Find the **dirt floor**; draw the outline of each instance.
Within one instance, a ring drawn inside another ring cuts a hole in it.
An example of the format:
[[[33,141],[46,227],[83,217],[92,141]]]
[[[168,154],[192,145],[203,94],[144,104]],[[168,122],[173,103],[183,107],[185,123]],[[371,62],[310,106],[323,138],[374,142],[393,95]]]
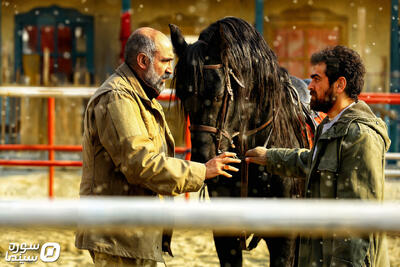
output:
[[[8,251],[10,243],[43,244],[47,242],[58,242],[61,247],[60,259],[53,263],[44,263],[39,260],[34,263],[26,263],[22,265],[43,266],[93,266],[92,261],[87,251],[78,250],[74,246],[74,230],[46,229],[6,229],[2,228],[0,235],[0,266],[22,266],[17,264],[8,264],[5,260],[5,253]],[[172,242],[172,247],[175,257],[165,256],[166,263],[168,267],[194,266],[219,266],[218,260],[213,242],[211,231],[175,230]],[[31,198],[47,197],[48,180],[46,170],[40,171],[36,169],[33,171],[0,169],[0,199]],[[56,198],[77,198],[80,179],[80,172],[75,169],[67,170],[56,170],[54,191]],[[263,240],[256,249],[250,252],[244,252],[244,266],[268,266],[268,250]],[[400,267],[400,236],[396,237],[389,237],[389,252],[392,267]],[[400,200],[400,181],[388,180],[386,183],[385,199],[389,200]],[[192,198],[197,197],[193,194]]]

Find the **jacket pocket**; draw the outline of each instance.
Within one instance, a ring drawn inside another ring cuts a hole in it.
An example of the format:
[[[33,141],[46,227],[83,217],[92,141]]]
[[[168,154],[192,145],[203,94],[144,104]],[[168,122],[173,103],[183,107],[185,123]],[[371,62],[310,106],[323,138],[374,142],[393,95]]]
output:
[[[322,172],[323,171],[328,171],[334,173],[336,173],[338,169],[338,156],[336,146],[333,146],[329,145],[327,149],[323,155],[321,156],[317,169],[318,170]],[[329,148],[333,147],[332,148],[332,149]]]
[[[146,129],[147,135],[148,138],[153,141],[157,138],[155,137],[160,134],[157,123],[156,119],[155,119],[153,114],[149,111],[147,110],[143,110],[142,114],[142,118]]]
[[[338,167],[339,169],[337,150],[332,148],[337,147],[328,145],[327,149],[320,159],[319,163],[317,167],[317,173],[319,174],[320,188],[320,198],[336,198],[336,190]]]
[[[342,259],[334,256],[332,256],[331,262],[330,266],[333,267],[352,267],[354,266],[352,262],[347,260]]]

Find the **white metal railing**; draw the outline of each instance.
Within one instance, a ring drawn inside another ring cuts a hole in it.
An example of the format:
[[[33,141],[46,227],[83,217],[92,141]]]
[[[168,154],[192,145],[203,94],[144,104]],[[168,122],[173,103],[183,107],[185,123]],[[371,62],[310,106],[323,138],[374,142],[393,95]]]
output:
[[[43,98],[50,97],[68,97],[87,98],[91,97],[98,88],[99,87],[59,87],[29,86],[0,86],[0,96],[19,97],[39,97]],[[162,93],[162,95],[169,96],[173,90],[171,89],[165,89]]]
[[[400,177],[400,170],[396,169],[385,169],[384,174],[385,172],[385,178],[395,178]]]
[[[400,153],[386,153],[385,158],[387,160],[400,160]]]
[[[89,97],[96,91],[97,87],[47,87],[39,86],[41,87],[27,86],[0,86],[0,96],[19,97],[39,97],[43,98],[50,97],[72,97],[85,98]]]
[[[151,198],[95,198],[76,200],[0,200],[0,227],[25,227],[29,226],[74,227],[106,228],[127,227],[169,227],[180,228],[213,229],[219,231],[241,231],[245,229],[254,232],[276,234],[299,232],[303,233],[308,232],[316,234],[325,233],[345,234],[350,232],[365,233],[378,231],[393,232],[400,232],[400,202],[389,202],[381,203],[365,201],[347,200],[299,200],[281,199],[277,200],[255,199],[213,199],[212,202],[162,201]]]

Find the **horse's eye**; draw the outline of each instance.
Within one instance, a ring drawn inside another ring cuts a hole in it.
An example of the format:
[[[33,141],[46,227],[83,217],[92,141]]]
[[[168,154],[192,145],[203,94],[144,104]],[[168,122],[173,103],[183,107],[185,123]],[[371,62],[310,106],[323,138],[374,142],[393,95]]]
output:
[[[223,97],[223,94],[219,94],[219,95],[214,97],[214,101],[217,102],[218,102],[222,101]]]
[[[176,92],[177,96],[182,100],[184,100],[186,99],[194,94],[195,94],[194,86],[190,84],[182,83],[177,83]]]
[[[205,70],[204,73],[204,86],[205,94],[213,97],[218,97],[223,95],[224,87],[223,74],[220,69],[215,70],[211,69],[209,70]]]

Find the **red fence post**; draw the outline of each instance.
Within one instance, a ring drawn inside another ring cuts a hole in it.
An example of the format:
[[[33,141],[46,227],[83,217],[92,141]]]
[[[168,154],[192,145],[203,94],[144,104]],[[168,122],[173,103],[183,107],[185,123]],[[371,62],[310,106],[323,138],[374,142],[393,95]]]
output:
[[[54,145],[54,119],[55,105],[55,101],[54,97],[49,97],[48,100],[48,144],[50,147],[48,151],[48,157],[49,161],[54,161],[54,150],[52,146]],[[52,199],[54,195],[53,191],[54,177],[54,166],[49,166],[49,197]]]
[[[189,116],[187,116],[186,121],[185,138],[185,146],[188,151],[186,153],[185,158],[186,160],[190,160],[191,158],[191,140],[190,125],[190,121]]]
[[[186,121],[185,138],[185,145],[186,149],[191,149],[191,143],[190,126],[190,121],[189,116],[187,116]],[[185,160],[190,160],[191,158],[191,154],[190,150],[188,151],[187,151],[185,156]],[[188,200],[189,198],[189,194],[187,191],[185,194],[185,199]]]

